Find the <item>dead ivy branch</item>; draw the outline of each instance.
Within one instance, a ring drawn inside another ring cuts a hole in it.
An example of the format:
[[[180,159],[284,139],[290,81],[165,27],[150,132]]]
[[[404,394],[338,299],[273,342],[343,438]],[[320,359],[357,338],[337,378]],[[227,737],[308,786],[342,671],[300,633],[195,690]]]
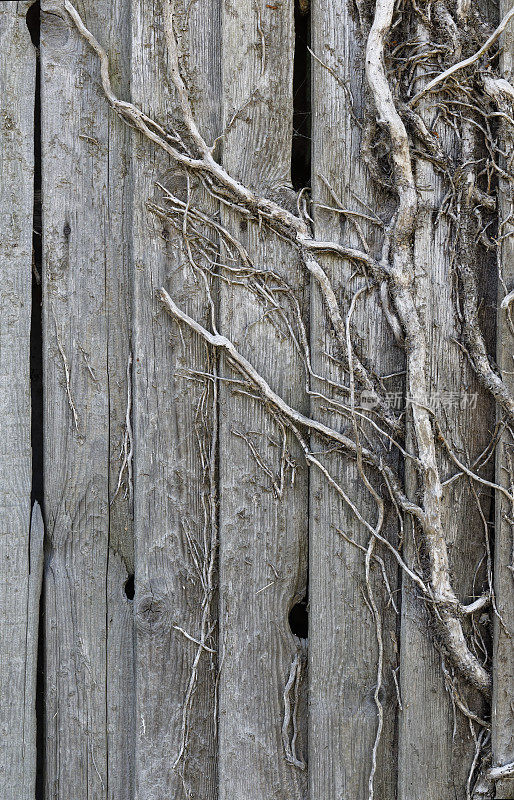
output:
[[[71,376],[69,364],[62,342],[62,337],[60,333],[56,315],[54,310],[52,307],[52,315],[54,320],[56,336],[57,347],[62,360],[65,380],[65,389],[69,407],[72,414],[74,426],[76,433],[79,434],[79,423],[77,410],[74,401],[71,390]]]
[[[159,289],[159,296],[166,309],[175,319],[184,323],[203,338],[212,347],[224,350],[228,357],[229,363],[256,389],[260,392],[262,398],[291,423],[317,433],[328,440],[333,442],[352,455],[357,456],[358,446],[351,438],[321,422],[310,418],[292,408],[272,390],[270,386],[245,358],[239,353],[230,340],[219,334],[212,334],[183,311],[178,308],[165,289]],[[377,468],[389,480],[392,493],[402,509],[417,518],[420,522],[424,522],[424,512],[420,507],[408,500],[397,482],[393,472],[370,449],[360,448],[362,458]]]
[[[292,662],[290,672],[285,686],[283,698],[284,704],[284,718],[282,728],[282,738],[286,760],[294,766],[302,770],[306,769],[306,764],[303,759],[299,759],[296,753],[297,723],[298,695],[302,672],[302,656],[300,652],[297,652]]]
[[[477,377],[504,416],[503,432],[509,432],[514,421],[514,400],[488,352],[480,321],[479,295],[472,257],[479,245],[487,252],[500,246],[506,221],[501,222],[495,239],[496,185],[499,178],[512,187],[511,155],[502,151],[496,132],[496,121],[513,126],[514,87],[495,69],[493,48],[514,15],[512,8],[493,32],[467,2],[412,5],[416,25],[398,46],[391,42],[392,31],[403,24],[404,6],[391,0],[377,0],[371,15],[364,3],[357,2],[365,46],[365,72],[375,110],[362,122],[362,157],[372,176],[394,199],[395,209],[386,223],[373,209],[348,209],[321,175],[331,203],[317,206],[351,221],[361,247],[314,239],[306,194],[298,194],[298,215],[234,179],[215,158],[218,140],[209,146],[198,129],[180,66],[180,55],[174,30],[173,2],[162,0],[170,71],[185,131],[181,136],[148,117],[133,104],[119,100],[111,88],[107,53],[88,30],[74,6],[67,0],[63,5],[78,30],[99,57],[103,90],[110,105],[123,119],[185,169],[187,193],[181,198],[161,184],[162,201],[147,204],[150,211],[176,232],[195,280],[204,290],[210,312],[210,330],[181,310],[163,287],[158,296],[169,315],[187,327],[222,356],[238,377],[229,380],[233,390],[257,399],[267,407],[281,433],[279,470],[271,469],[252,438],[238,430],[278,499],[282,498],[288,460],[287,435],[297,440],[308,464],[319,471],[370,535],[367,548],[342,535],[365,552],[366,601],[375,623],[378,649],[376,704],[378,721],[369,786],[371,800],[383,716],[380,695],[383,667],[382,623],[369,578],[372,563],[381,565],[386,587],[390,590],[382,560],[373,550],[380,545],[388,549],[419,591],[431,613],[436,638],[443,655],[443,672],[455,706],[479,731],[467,792],[477,769],[483,769],[475,785],[509,774],[512,764],[484,772],[488,721],[464,702],[457,681],[462,678],[489,698],[491,690],[486,648],[479,640],[473,615],[490,604],[495,611],[486,523],[475,486],[501,492],[513,506],[510,492],[479,474],[493,454],[499,435],[475,462],[457,451],[431,406],[428,333],[422,311],[424,297],[417,276],[413,247],[422,211],[415,175],[418,162],[429,161],[440,174],[446,191],[435,216],[447,219],[455,232],[452,255],[457,282],[455,314],[462,332],[460,344]],[[228,338],[217,332],[213,286],[218,282],[245,287],[256,298],[264,320],[271,324],[280,338],[290,338],[303,361],[308,395],[333,419],[343,418],[346,427],[320,421],[315,412],[309,416],[288,405]],[[327,318],[338,348],[335,360],[345,377],[340,383],[313,370],[305,322],[294,290],[270,269],[254,264],[242,242],[222,224],[220,214],[205,214],[194,205],[196,187],[259,227],[262,234],[286,241],[320,290]],[[444,494],[450,482],[468,479],[486,530],[488,583],[477,599],[467,604],[460,601],[453,587],[444,518]],[[356,306],[375,291],[398,346],[404,349],[406,366],[406,403],[400,416],[389,407],[384,377],[360,356],[352,318]],[[201,573],[204,596],[202,628],[197,636],[174,627],[197,645],[184,711],[182,744],[174,766],[180,763],[187,745],[187,720],[201,654],[212,654],[210,614],[217,532],[202,556],[191,554]],[[356,462],[361,479],[376,508],[376,520],[368,520],[323,463],[325,455],[337,450]],[[385,503],[391,503],[403,533],[403,519],[408,516],[422,545],[423,565],[406,563],[400,544],[390,542],[382,531]],[[302,767],[295,753],[295,699],[300,669],[299,655],[293,662],[284,695],[283,745],[289,762]],[[417,489],[412,498],[403,490],[403,478],[391,468],[388,456],[393,448],[416,467]],[[324,266],[327,256],[352,263],[356,269],[341,294]],[[362,230],[365,223],[374,224],[381,237],[381,254],[375,255]],[[217,372],[189,376],[218,385]],[[213,504],[212,453],[205,457]],[[502,311],[509,313],[513,287],[506,287]],[[412,447],[401,442],[407,416]],[[442,470],[447,463],[459,471],[443,480]],[[213,525],[214,509],[206,510],[206,526]],[[452,148],[437,129],[452,133]],[[314,58],[338,80],[337,73],[313,54]],[[128,468],[131,445],[124,448]],[[308,440],[308,433],[319,445],[319,451]]]
[[[503,778],[508,777],[514,775],[514,762],[509,763],[499,767],[491,768],[487,773],[488,778],[493,781],[497,781]]]
[[[478,61],[492,46],[498,39],[514,16],[514,7],[512,7],[504,17],[496,29],[478,51],[471,56],[453,65],[432,80],[408,102],[411,107],[417,104],[424,95],[432,91],[435,87],[460,70],[464,69]],[[508,82],[502,79],[510,88],[510,94],[513,91]],[[451,20],[451,15],[447,15]],[[456,28],[455,23],[452,25]]]
[[[430,584],[436,602],[440,604],[439,617],[444,644],[452,655],[452,659],[467,678],[484,693],[490,693],[490,677],[467,646],[460,621],[451,608],[458,603],[450,582],[448,553],[442,520],[442,488],[438,469],[434,434],[428,409],[430,404],[426,377],[427,353],[426,335],[414,302],[414,265],[412,259],[412,240],[417,210],[417,198],[413,175],[407,131],[395,106],[384,63],[384,42],[391,25],[394,8],[394,0],[378,0],[373,23],[368,39],[366,53],[366,73],[380,119],[387,126],[392,144],[392,157],[399,200],[398,208],[391,227],[392,252],[387,263],[382,264],[390,276],[390,288],[399,318],[405,332],[408,369],[408,392],[412,405],[412,420],[419,458],[422,464],[423,501],[425,520],[422,528],[430,560]]]
[[[127,378],[127,398],[125,420],[125,427],[121,452],[122,460],[119,471],[117,485],[110,503],[112,505],[121,490],[125,473],[127,475],[125,496],[128,496],[131,503],[133,498],[133,471],[132,466],[133,452],[132,411],[132,355],[130,352],[127,362],[126,376]]]

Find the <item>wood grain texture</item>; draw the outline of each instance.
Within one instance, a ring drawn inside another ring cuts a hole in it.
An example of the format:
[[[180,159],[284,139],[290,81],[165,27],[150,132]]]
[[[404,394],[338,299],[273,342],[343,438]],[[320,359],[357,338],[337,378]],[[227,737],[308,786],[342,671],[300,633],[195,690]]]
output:
[[[493,697],[492,740],[493,766],[500,766],[514,761],[514,574],[514,529],[512,523],[512,511],[501,494],[496,494],[495,580],[496,604],[507,631],[496,616],[493,652]],[[496,356],[503,378],[514,394],[514,381],[512,369],[513,337],[511,324],[513,305],[508,309],[500,307],[506,293],[514,291],[514,227],[511,220],[499,229],[504,237],[500,257],[500,272],[501,278],[499,286]],[[496,466],[496,481],[512,491],[514,477],[514,445],[511,433],[506,432],[498,448]],[[503,73],[512,82],[514,71],[514,26],[512,22],[503,35],[502,65]],[[512,212],[512,188],[500,180],[499,203],[499,220],[507,220]],[[496,786],[496,799],[509,800],[514,796],[514,778],[499,781]],[[513,130],[504,125],[502,132],[504,153],[512,153],[514,146]],[[500,4],[500,17],[509,11],[509,4],[504,2]]]
[[[426,369],[429,383],[430,404],[445,436],[455,452],[467,463],[473,463],[491,439],[494,429],[494,406],[475,379],[467,359],[459,347],[461,328],[456,316],[453,252],[448,245],[454,237],[449,221],[436,216],[446,189],[431,164],[418,158],[416,168],[419,202],[418,225],[414,249],[417,306],[427,332],[429,358]],[[427,609],[408,578],[404,576],[402,597],[400,685],[403,708],[399,721],[398,800],[439,800],[443,797],[465,800],[467,780],[475,752],[475,745],[468,721],[453,705],[443,674],[441,655],[434,646],[434,632]],[[483,565],[486,557],[486,531],[468,481],[459,479],[444,489],[444,528],[449,554],[453,586],[462,603],[470,602],[485,590]],[[476,257],[477,276],[489,324],[494,302],[488,272],[487,256]],[[410,562],[421,566],[422,554],[409,524],[406,533],[405,551]],[[470,706],[483,716],[487,713],[487,706],[477,693],[464,686],[461,690]],[[491,493],[475,485],[485,519],[490,519]],[[456,472],[453,465],[440,449],[439,466],[443,480]],[[415,470],[406,464],[406,484],[413,497],[417,487]],[[438,135],[449,144],[449,131],[440,126]],[[487,479],[493,480],[493,469],[490,463],[483,473]],[[431,111],[423,110],[427,121],[431,120]],[[482,634],[487,638],[487,627],[479,626]],[[469,639],[472,630],[467,623],[465,629]],[[454,257],[459,264],[460,252]],[[446,668],[452,670],[446,658]]]
[[[107,111],[102,100],[107,118],[107,148],[108,168],[105,198],[107,230],[105,245],[105,308],[107,331],[107,359],[109,471],[108,476],[109,506],[109,543],[106,586],[107,610],[107,643],[106,684],[108,767],[108,786],[109,800],[130,800],[134,797],[135,725],[134,623],[133,602],[126,592],[125,584],[134,574],[133,510],[132,365],[132,287],[130,279],[132,260],[132,167],[130,161],[132,133],[116,115]],[[93,3],[89,19],[95,33],[109,54],[111,84],[120,97],[128,98],[130,90],[130,61],[131,33],[129,0],[117,0],[111,4]]]
[[[288,464],[281,498],[269,476],[280,478],[281,428],[260,401],[206,375],[234,378],[230,365],[162,312],[155,293],[163,285],[181,308],[209,329],[213,320],[289,405],[351,433],[351,423],[307,397],[303,361],[268,309],[248,288],[212,278],[213,309],[178,228],[151,212],[148,201],[162,202],[160,184],[220,221],[244,244],[258,268],[276,272],[292,287],[309,322],[314,370],[345,383],[349,376],[316,285],[311,286],[295,250],[268,230],[217,204],[194,175],[187,175],[110,111],[101,86],[98,59],[73,27],[60,0],[42,0],[42,100],[46,586],[44,615],[45,797],[63,800],[367,800],[376,727],[377,635],[364,580],[364,556],[338,530],[367,546],[368,533],[314,468],[309,476],[296,442],[286,435]],[[34,798],[36,669],[44,526],[39,505],[30,508],[31,475],[29,350],[33,187],[35,59],[25,21],[28,2],[0,3],[0,286],[0,408],[3,426],[0,450],[0,734],[0,798],[30,800]],[[231,176],[296,211],[290,180],[294,32],[293,1],[251,5],[241,0],[170,0],[181,69],[201,132],[210,144],[225,127],[216,151]],[[381,618],[384,653],[380,699],[385,716],[374,778],[374,800],[463,800],[475,746],[468,722],[452,707],[425,607],[385,554],[394,599],[401,595],[401,616],[397,616],[375,563],[370,583]],[[367,102],[362,49],[350,0],[312,0],[312,36],[313,60],[312,213],[316,237],[361,247],[360,233],[348,218],[318,207],[333,202],[324,178],[330,182],[344,207],[359,211],[374,208],[386,222],[394,205],[372,182],[361,158],[359,125]],[[459,347],[451,253],[452,230],[437,213],[445,189],[429,162],[415,164],[421,209],[415,247],[418,306],[428,332],[433,407],[457,454],[470,464],[491,438],[495,420],[493,404],[479,388]],[[162,0],[76,0],[82,18],[109,53],[113,89],[171,130],[178,129],[191,148],[171,85]],[[445,527],[457,595],[469,603],[483,590],[486,532],[468,481],[462,477],[445,490]],[[404,359],[384,320],[376,290],[360,297],[351,322],[358,357],[385,378],[393,407],[402,395]],[[513,761],[513,641],[495,620],[492,740],[493,766]],[[514,605],[512,515],[501,494],[496,500],[495,583],[498,609],[510,628]],[[376,507],[354,463],[332,452],[321,458],[368,520],[376,521]],[[364,280],[351,264],[326,256],[323,261],[344,312]],[[486,338],[492,346],[493,268],[481,252],[474,260],[482,290]],[[498,311],[497,359],[507,381],[512,383],[512,332],[504,309]],[[309,641],[293,636],[287,614],[305,592],[309,570]],[[287,760],[283,724],[299,690],[297,765]],[[514,247],[511,236],[503,244],[500,300],[514,288]],[[510,488],[513,441],[505,433],[497,454],[497,480]],[[363,220],[360,227],[377,255],[381,229]],[[413,563],[421,556],[407,524],[404,551]],[[494,513],[490,493],[476,488],[486,522]],[[390,509],[384,528],[392,543],[398,544],[398,525]],[[488,710],[475,693],[463,688],[466,701],[483,716]],[[496,800],[512,800],[512,780],[497,783]],[[504,71],[512,75],[512,31],[503,50]],[[500,211],[505,219],[512,209],[506,186],[500,186]],[[213,272],[230,263],[231,254],[222,248]],[[415,474],[407,465],[407,490],[416,492]],[[206,590],[206,565],[212,555],[215,566]],[[443,479],[456,470],[441,456]],[[313,437],[313,449],[319,454],[325,444]],[[400,666],[398,696],[392,673]]]
[[[343,539],[337,528],[365,547],[370,535],[319,473],[312,471],[310,489],[310,606],[309,669],[310,683],[309,740],[310,796],[336,800],[367,800],[378,717],[374,697],[377,675],[378,646],[374,621],[366,598],[364,554]],[[388,214],[387,201],[374,189],[360,156],[361,134],[351,115],[362,118],[366,104],[364,77],[364,54],[351,4],[341,0],[327,2],[312,3],[312,51],[326,66],[313,59],[312,100],[313,105],[312,160],[313,210],[316,237],[361,246],[351,220],[316,207],[316,203],[335,205],[322,178],[328,181],[345,208],[368,214],[362,202],[375,209],[380,216]],[[372,568],[371,583],[382,622],[385,653],[382,694],[385,724],[377,754],[377,769],[374,779],[375,797],[384,800],[394,797],[396,778],[396,756],[394,738],[396,699],[391,670],[396,666],[395,641],[396,620],[379,574]],[[401,371],[403,361],[383,317],[376,292],[358,301],[352,320],[352,333],[359,358],[373,365],[379,375]],[[337,365],[333,359],[345,359],[333,336],[321,296],[316,286],[311,287],[311,347],[316,371],[348,385],[348,370]],[[324,462],[369,522],[376,523],[378,509],[365,486],[354,462],[335,454],[324,457]],[[355,264],[328,258],[323,262],[346,315],[353,293],[365,284],[362,277],[355,278]],[[334,426],[351,431],[351,422],[343,416],[327,416],[322,403],[314,401],[311,413],[325,416]],[[376,252],[378,228],[358,221]],[[398,538],[393,516],[386,520],[385,531],[394,543]],[[387,391],[402,393],[402,383],[394,380],[387,382]],[[396,587],[396,568],[388,563],[393,591]],[[349,87],[355,103],[352,110],[345,84]],[[313,450],[323,450],[322,442],[313,442]],[[341,395],[340,401],[347,404],[350,397]],[[355,405],[361,405],[358,390]],[[312,386],[322,393],[323,385]]]
[[[35,572],[31,576],[29,556],[31,547],[30,524],[31,465],[30,344],[34,155],[35,55],[25,18],[29,4],[1,2],[0,7],[0,215],[2,234],[0,242],[0,415],[2,426],[0,445],[0,611],[2,630],[0,645],[0,795],[7,800],[30,800],[34,795],[36,765],[35,696],[35,656],[33,644],[37,637],[37,610],[34,615],[35,589]]]
[[[224,383],[220,388],[220,574],[219,799],[246,798],[250,800],[300,800],[306,793],[306,771],[286,761],[282,732],[285,710],[284,694],[294,660],[301,649],[301,641],[292,635],[288,622],[288,611],[305,592],[308,506],[306,472],[295,444],[287,438],[287,448],[299,465],[293,486],[289,472],[281,500],[274,494],[269,477],[256,462],[247,441],[241,435],[246,436],[271,472],[278,475],[282,432],[260,403],[234,392]],[[267,196],[291,199],[290,174],[292,128],[293,2],[254,6],[240,0],[223,0],[223,113],[225,125],[233,121],[223,140],[223,165],[233,176]],[[303,366],[290,341],[265,317],[266,307],[243,287],[220,285],[219,326],[279,394],[296,407],[306,409]],[[223,209],[222,220],[241,239],[259,268],[278,272],[303,297],[306,285],[296,254],[273,236]],[[299,760],[306,758],[306,742],[300,737],[295,749]],[[223,375],[235,377],[228,366],[222,362]],[[286,736],[293,737],[291,725]]]
[[[115,494],[127,400],[128,318],[126,222],[122,219],[127,202],[126,169],[123,150],[125,127],[107,107],[101,86],[98,59],[74,28],[59,2],[42,2],[41,60],[42,94],[44,324],[45,510],[49,542],[45,571],[46,791],[51,798],[130,798],[133,784],[133,750],[132,609],[122,589],[132,560],[129,504]],[[85,22],[110,53],[114,85],[126,85],[128,27],[126,3],[85,2],[80,6]]]
[[[155,181],[162,183],[182,199],[186,198],[186,176],[150,144],[134,134],[132,155],[134,166],[133,249],[134,315],[134,375],[136,618],[136,794],[139,800],[160,800],[164,798],[215,798],[217,791],[214,704],[216,673],[213,655],[200,648],[196,677],[192,674],[199,647],[186,636],[201,639],[203,589],[195,562],[204,566],[214,521],[206,514],[209,486],[202,467],[199,446],[212,436],[212,404],[208,403],[203,423],[196,414],[205,392],[204,385],[185,376],[187,369],[208,372],[211,368],[205,346],[195,337],[171,323],[156,302],[156,290],[163,285],[181,308],[205,324],[209,324],[209,313],[203,289],[187,259],[176,230],[148,211],[147,202],[162,198]],[[180,65],[192,97],[196,119],[207,139],[213,139],[219,130],[219,15],[217,4],[203,1],[192,4],[173,3],[173,30],[178,41]],[[180,116],[169,78],[169,64],[164,33],[163,3],[134,0],[132,7],[132,101],[165,126],[180,125]],[[202,193],[194,182],[192,203],[203,205]]]

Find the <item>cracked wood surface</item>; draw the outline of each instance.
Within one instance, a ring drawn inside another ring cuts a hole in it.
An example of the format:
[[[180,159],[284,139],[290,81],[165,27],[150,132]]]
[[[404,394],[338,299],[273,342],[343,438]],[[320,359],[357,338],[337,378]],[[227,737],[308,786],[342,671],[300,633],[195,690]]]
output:
[[[492,738],[493,768],[514,761],[514,703],[513,698],[514,676],[514,513],[509,503],[497,491],[496,503],[495,588],[497,606],[506,628],[495,618],[493,654],[493,715]],[[514,290],[514,228],[511,218],[501,230],[504,237],[500,257],[501,280],[499,286],[496,354],[497,362],[510,389],[514,394],[512,304],[501,307],[505,295]],[[514,448],[512,431],[505,433],[497,452],[497,480],[512,492],[514,485]],[[514,70],[514,24],[512,20],[503,37],[502,65],[504,73],[512,81]],[[507,220],[513,211],[512,187],[501,180],[499,193],[500,219]],[[514,796],[514,776],[500,780],[496,785],[496,799],[508,800]],[[512,157],[514,142],[513,129],[505,124],[501,130],[504,151]],[[500,16],[508,11],[509,2],[502,2],[500,6]]]
[[[311,634],[309,640],[309,779],[310,797],[367,799],[378,720],[374,692],[377,681],[377,636],[369,604],[365,602],[364,553],[345,540],[337,528],[366,548],[370,535],[319,473],[312,469],[310,485],[310,604]],[[370,214],[365,205],[374,207],[381,194],[373,187],[360,156],[361,134],[352,114],[362,119],[366,101],[362,39],[350,4],[343,0],[313,1],[312,8],[313,93],[312,170],[314,231],[317,239],[362,245],[352,220],[316,207],[315,203],[336,206],[328,184],[343,207]],[[371,584],[384,629],[383,685],[380,693],[385,722],[377,752],[377,763],[373,783],[376,798],[389,798],[395,795],[396,773],[394,734],[397,706],[392,671],[396,666],[395,615],[384,588],[379,570],[372,569]],[[373,292],[358,301],[352,319],[352,329],[358,332],[358,357],[385,375],[403,369],[403,359],[380,310],[378,293]],[[311,345],[315,370],[341,381],[344,373],[328,356],[342,358],[325,315],[324,303],[315,284],[311,284]],[[324,460],[366,518],[374,521],[378,515],[375,501],[362,481],[355,461],[334,454]],[[339,258],[326,257],[323,262],[346,315],[353,293],[366,283],[361,277],[350,279],[356,266]],[[323,411],[323,402],[313,401],[313,413],[343,430],[351,430],[351,422]],[[380,228],[354,216],[376,255]],[[383,533],[396,541],[397,526],[392,513]],[[388,390],[402,392],[402,377],[389,381]],[[396,569],[392,567],[392,590],[396,591]],[[313,380],[313,389],[323,392],[323,387]],[[320,449],[320,441],[313,443],[313,449]],[[356,101],[353,110],[350,105],[350,96]],[[357,391],[356,406],[361,404]]]
[[[211,376],[234,377],[225,355],[213,354],[198,335],[170,320],[156,301],[156,291],[164,285],[174,302],[211,331],[213,323],[290,406],[351,434],[352,424],[330,414],[304,392],[304,365],[293,346],[249,291],[219,280],[210,305],[187,247],[189,203],[214,216],[246,245],[256,266],[273,270],[292,284],[304,311],[309,307],[313,368],[341,379],[342,336],[336,345],[317,284],[310,285],[291,243],[218,203],[201,187],[197,169],[187,180],[174,161],[127,127],[105,103],[97,56],[71,25],[61,0],[43,0],[42,79],[43,127],[45,478],[48,543],[45,576],[46,794],[58,800],[467,800],[466,777],[474,754],[471,728],[453,710],[423,604],[386,552],[394,599],[402,584],[401,626],[373,561],[370,584],[364,582],[364,554],[343,538],[368,546],[369,527],[360,526],[314,467],[309,478],[298,445],[287,432],[286,482],[281,484],[282,431],[276,415],[226,381],[213,393]],[[227,125],[216,152],[239,188],[274,200],[273,214],[284,223],[296,210],[288,187],[292,124],[293,5],[84,0],[78,10],[109,55],[112,89],[161,123],[184,129],[172,76],[174,59],[164,31],[171,10],[180,66],[197,124],[209,144]],[[35,768],[34,692],[42,521],[36,505],[31,523],[28,358],[13,360],[13,330],[18,353],[29,347],[32,136],[13,136],[10,124],[0,130],[12,180],[0,186],[0,209],[12,234],[0,247],[3,286],[14,284],[21,312],[13,317],[13,294],[4,293],[0,379],[5,387],[7,434],[0,473],[7,488],[0,521],[3,524],[0,603],[16,636],[1,651],[0,690],[24,687],[24,701],[1,704],[0,723],[8,741],[0,760],[0,788],[9,800],[32,797]],[[341,255],[363,245],[356,224],[317,205],[334,203],[333,190],[346,207],[391,209],[371,186],[359,150],[361,133],[350,110],[348,86],[354,98],[357,117],[367,102],[357,24],[344,0],[313,1],[313,216],[316,239],[345,244],[320,257],[344,316],[351,301],[355,354],[384,373],[402,371],[403,358],[381,313],[380,298],[375,288],[350,300],[363,281]],[[454,341],[457,337],[449,240],[445,220],[434,220],[443,188],[432,166],[418,159],[414,169],[420,203],[419,227],[415,235],[416,298],[429,342],[429,389],[477,393],[478,403],[460,409],[453,444],[462,461],[470,463],[489,441],[495,414]],[[481,490],[484,520],[478,512],[465,476],[446,487],[444,520],[453,583],[461,603],[472,603],[476,567],[483,555],[491,491]],[[23,19],[29,3],[0,3],[0,76],[8,113],[18,92],[14,115],[30,131],[34,96],[34,57]],[[496,621],[492,728],[493,767],[512,761],[512,642]],[[509,622],[513,602],[511,509],[497,490],[496,603]],[[368,519],[375,521],[378,509],[354,462],[330,453],[326,463]],[[294,637],[288,625],[288,609],[305,591],[310,540],[310,646]],[[157,181],[184,204],[182,233],[147,205],[163,201]],[[508,314],[499,310],[497,356],[507,384],[513,360]],[[484,300],[484,332],[491,345],[492,286],[488,259],[474,258]],[[505,433],[497,458],[497,480],[509,489],[510,440]],[[372,269],[379,238],[369,216],[359,227],[372,247],[358,262]],[[380,611],[384,649],[379,693],[373,604]],[[512,293],[512,239],[503,240],[503,282]],[[464,698],[483,717],[488,710],[470,688]],[[495,785],[498,800],[512,798],[512,779]],[[406,526],[406,552],[415,564],[417,553],[410,527]],[[384,532],[396,542],[394,513],[386,519]],[[269,200],[245,200],[253,210],[271,208]],[[455,423],[455,412],[436,405],[444,422]],[[123,588],[135,571],[135,602]],[[414,498],[414,469],[407,462],[407,484]],[[377,743],[378,699],[385,722]],[[509,46],[502,53],[506,74],[511,74]],[[455,466],[439,458],[443,479]],[[401,659],[398,695],[392,674]],[[387,388],[403,393],[403,378]],[[504,186],[501,213],[510,211]],[[216,552],[219,534],[219,597]]]
[[[103,101],[98,58],[77,34],[60,2],[42,2],[41,39],[43,248],[45,513],[48,541],[45,575],[45,791],[51,798],[127,798],[133,791],[133,743],[132,610],[122,588],[133,563],[129,504],[120,495],[112,502],[119,469],[127,391],[128,327],[127,154],[123,148],[128,132]],[[112,60],[112,79],[121,91],[127,90],[128,40],[126,5],[121,2],[85,2],[82,9],[88,24],[103,41]]]
[[[203,570],[211,548],[212,518],[205,518],[209,481],[200,462],[199,446],[209,427],[216,424],[210,401],[204,420],[196,414],[204,392],[201,384],[186,378],[187,369],[210,372],[209,353],[199,338],[172,325],[157,302],[156,290],[164,285],[193,316],[209,322],[209,311],[194,271],[174,229],[149,212],[146,203],[161,196],[156,181],[183,199],[187,197],[187,181],[171,160],[136,133],[132,135],[133,188],[134,378],[135,495],[134,521],[136,568],[135,624],[136,628],[136,795],[143,800],[179,797],[216,798],[217,774],[214,715],[216,683],[215,661],[211,655],[192,640],[202,641]],[[191,91],[196,118],[206,137],[213,140],[219,131],[219,11],[215,3],[169,4],[172,9],[180,63]],[[132,25],[132,100],[157,120],[175,122],[179,117],[176,95],[163,73],[172,65],[164,33],[166,3],[135,0],[131,3]]]
[[[441,667],[441,655],[433,646],[434,630],[425,605],[408,579],[403,582],[401,633],[401,691],[405,706],[399,720],[398,800],[437,800],[446,796],[466,800],[466,783],[476,746],[467,720],[456,715]],[[444,244],[452,240],[451,225],[442,217],[434,224],[436,209],[444,192],[440,178],[430,163],[419,160],[415,167],[420,201],[419,221],[414,245],[417,283],[416,300],[425,321],[429,338],[429,362],[427,366],[431,403],[442,422],[444,435],[449,438],[455,451],[473,462],[492,437],[495,423],[494,408],[489,398],[480,387],[464,355],[457,346],[458,326],[455,313],[454,284],[451,249]],[[453,584],[462,602],[471,602],[481,590],[475,586],[476,570],[486,552],[484,526],[467,480],[458,480],[445,489],[443,522],[448,545]],[[490,326],[494,297],[494,287],[486,273],[493,268],[487,261],[479,279],[488,314],[486,321]],[[419,559],[419,546],[409,525],[406,535],[406,551],[413,564]],[[467,702],[486,713],[486,708],[478,693],[470,689],[466,696]],[[490,492],[478,491],[486,519],[490,514]],[[406,480],[411,492],[416,492],[416,472],[408,464]],[[444,456],[438,459],[442,477],[452,473],[452,463]],[[485,475],[492,480],[494,471],[491,463]],[[439,764],[443,768],[434,771],[434,764]],[[439,136],[449,135],[442,128]],[[455,398],[464,404],[455,406]]]
[[[34,795],[36,768],[35,678],[38,613],[37,569],[30,570],[29,553],[38,549],[30,528],[31,464],[30,343],[34,161],[34,111],[36,60],[25,18],[29,3],[1,3],[0,8],[0,220],[2,232],[0,248],[0,417],[2,424],[0,443],[0,614],[2,622],[2,635],[0,643],[0,795],[7,800],[30,800]]]
[[[255,459],[247,441],[236,433],[248,434],[258,454],[278,475],[282,432],[261,403],[220,386],[220,717],[219,728],[220,800],[243,797],[252,800],[302,800],[306,791],[306,772],[299,763],[306,757],[305,724],[305,695],[300,694],[299,723],[301,731],[295,754],[285,751],[293,731],[284,721],[288,699],[283,697],[293,662],[302,647],[288,626],[288,611],[306,590],[308,503],[306,470],[292,437],[287,436],[287,448],[299,465],[293,486],[288,472],[283,497],[279,499]],[[292,3],[256,7],[240,0],[223,2],[223,115],[225,125],[237,115],[223,142],[223,166],[229,173],[255,191],[277,200],[289,187],[293,104],[292,92],[294,33]],[[243,288],[222,285],[220,289],[219,332],[231,339],[278,393],[298,408],[306,409],[302,363],[293,346],[264,315],[265,307]],[[306,286],[296,252],[287,244],[261,231],[254,222],[248,224],[229,210],[222,211],[223,223],[243,241],[256,265],[279,273],[300,295],[302,305],[306,300]],[[230,368],[222,362],[223,374],[231,375]]]

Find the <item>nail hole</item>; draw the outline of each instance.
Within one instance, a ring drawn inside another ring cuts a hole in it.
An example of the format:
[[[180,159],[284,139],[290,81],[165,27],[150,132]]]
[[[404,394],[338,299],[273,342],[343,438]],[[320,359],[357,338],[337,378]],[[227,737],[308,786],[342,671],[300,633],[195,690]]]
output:
[[[124,587],[124,591],[126,596],[128,600],[133,600],[135,595],[135,584],[134,575],[130,575],[125,582]]]

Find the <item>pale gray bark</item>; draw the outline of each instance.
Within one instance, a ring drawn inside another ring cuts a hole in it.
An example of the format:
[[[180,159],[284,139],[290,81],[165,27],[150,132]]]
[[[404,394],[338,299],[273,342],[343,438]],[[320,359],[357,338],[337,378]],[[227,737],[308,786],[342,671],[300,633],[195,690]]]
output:
[[[29,3],[1,3],[0,10],[0,223],[2,232],[0,247],[0,417],[2,424],[0,443],[0,613],[2,628],[0,650],[0,795],[7,800],[28,800],[34,796],[35,770],[35,661],[34,642],[37,638],[37,610],[35,614],[37,569],[32,572],[28,554],[37,547],[30,530],[31,457],[30,426],[30,342],[34,152],[33,124],[35,87],[35,55],[25,19]]]

